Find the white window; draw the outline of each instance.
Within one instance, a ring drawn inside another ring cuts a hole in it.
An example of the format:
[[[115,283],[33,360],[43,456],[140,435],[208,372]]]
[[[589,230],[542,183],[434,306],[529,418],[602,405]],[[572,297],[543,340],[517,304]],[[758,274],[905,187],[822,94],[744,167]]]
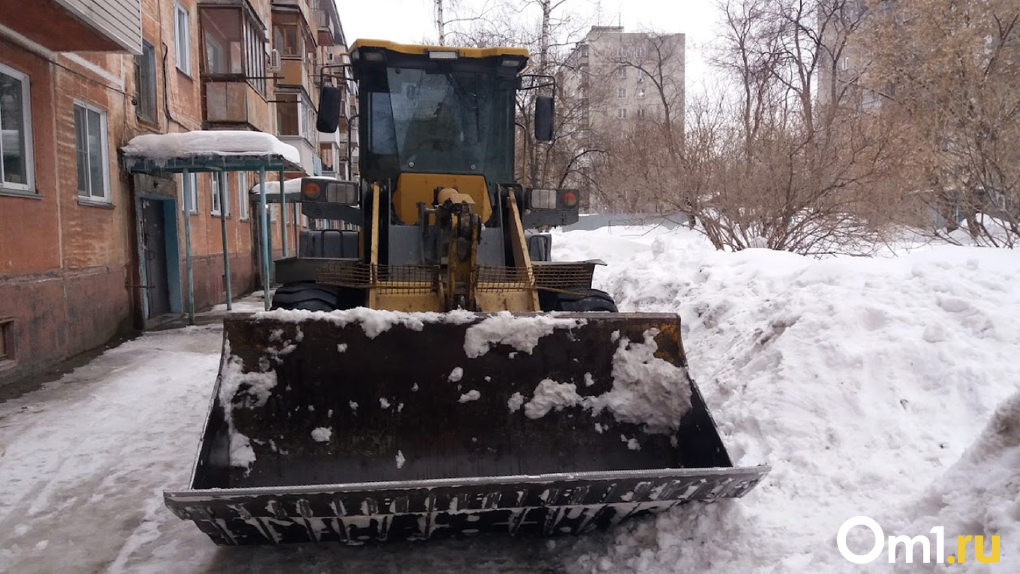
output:
[[[645,110],[646,109],[642,108],[637,111],[638,118],[639,117],[644,117],[645,115]]]
[[[625,79],[627,76],[627,71],[625,67],[619,67],[616,74],[618,79]]]
[[[620,98],[626,98],[627,96],[627,92],[626,88],[619,88],[618,90],[617,97]]]
[[[191,54],[190,15],[188,11],[178,3],[175,2],[174,9],[175,43],[177,68],[181,71],[190,76],[191,74]]]
[[[844,72],[845,71],[849,70],[849,57],[843,57],[841,61],[841,68]]]
[[[239,186],[238,187],[238,198],[239,218],[242,220],[249,220],[249,199],[248,176],[247,172],[240,172],[238,175]]]
[[[620,119],[625,119],[627,110],[624,108],[619,108],[617,113],[617,117]]]
[[[225,216],[229,217],[229,201],[230,193],[229,178],[226,174],[218,173],[210,173],[211,205],[211,214],[215,216]],[[221,206],[220,201],[220,184],[222,180],[224,186],[223,193],[223,197],[225,204]]]
[[[34,191],[34,164],[32,154],[32,143],[30,97],[30,81],[27,75],[0,64],[0,188],[21,191]]]
[[[189,173],[190,185],[190,213],[194,214],[198,214],[198,178],[197,173]],[[185,209],[183,177],[182,176],[181,193],[181,207],[182,213]]]
[[[76,142],[77,184],[78,195],[86,199],[102,201],[110,201],[109,184],[109,171],[106,112],[102,110],[80,102],[74,102],[74,118]]]
[[[638,89],[637,96],[639,98],[644,98],[646,94],[646,90],[642,87]]]

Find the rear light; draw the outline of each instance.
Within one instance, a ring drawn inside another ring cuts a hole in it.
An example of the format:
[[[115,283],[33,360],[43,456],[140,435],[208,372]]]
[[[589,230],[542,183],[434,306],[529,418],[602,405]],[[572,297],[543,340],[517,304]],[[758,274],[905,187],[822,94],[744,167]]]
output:
[[[576,192],[572,191],[567,191],[562,193],[561,198],[562,204],[567,207],[571,208],[577,206],[577,196]]]
[[[303,197],[309,200],[316,200],[322,195],[322,188],[317,182],[311,181],[305,181],[302,187],[302,193]]]

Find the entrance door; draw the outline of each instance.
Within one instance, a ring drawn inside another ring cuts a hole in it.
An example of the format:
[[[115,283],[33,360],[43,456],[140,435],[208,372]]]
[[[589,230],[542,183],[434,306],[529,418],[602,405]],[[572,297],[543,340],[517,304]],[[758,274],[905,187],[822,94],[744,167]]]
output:
[[[160,316],[171,312],[168,279],[166,238],[163,202],[158,200],[142,199],[144,265],[146,272],[147,282],[146,291],[148,302],[148,318]]]

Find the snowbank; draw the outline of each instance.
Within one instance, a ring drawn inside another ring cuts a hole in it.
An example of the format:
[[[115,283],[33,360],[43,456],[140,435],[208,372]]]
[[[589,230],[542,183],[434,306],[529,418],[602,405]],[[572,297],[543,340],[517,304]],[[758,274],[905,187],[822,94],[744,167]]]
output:
[[[235,130],[205,130],[182,133],[148,134],[134,137],[122,149],[125,155],[162,161],[178,158],[212,155],[219,156],[262,156],[279,155],[291,163],[300,164],[301,160],[299,151],[291,145],[283,143],[273,135],[259,132]]]
[[[610,265],[596,271],[596,286],[612,293],[622,310],[679,312],[692,377],[699,384],[736,465],[773,464],[772,474],[744,499],[708,505],[691,504],[616,532],[606,540],[578,542],[565,559],[571,572],[716,573],[773,572],[861,572],[862,567],[847,562],[836,550],[835,537],[843,521],[860,514],[876,519],[889,534],[924,534],[941,519],[949,532],[955,523],[968,534],[1002,531],[1004,552],[1014,535],[1004,526],[1015,513],[1016,489],[1014,451],[1005,451],[980,471],[996,486],[1014,485],[1011,493],[947,472],[968,449],[998,404],[1020,389],[1014,367],[1020,346],[1020,257],[1010,251],[955,247],[929,247],[901,257],[812,259],[764,250],[720,254],[688,230],[615,239],[611,254],[599,252],[608,235],[600,232],[571,232],[554,237],[553,257],[561,260],[603,257]],[[1013,572],[1017,569],[986,569],[972,559],[954,566],[953,572]],[[933,482],[943,485],[927,506],[915,502]],[[993,512],[988,492],[1002,493]],[[967,500],[983,502],[962,512]],[[875,564],[876,571],[889,571],[889,564]]]

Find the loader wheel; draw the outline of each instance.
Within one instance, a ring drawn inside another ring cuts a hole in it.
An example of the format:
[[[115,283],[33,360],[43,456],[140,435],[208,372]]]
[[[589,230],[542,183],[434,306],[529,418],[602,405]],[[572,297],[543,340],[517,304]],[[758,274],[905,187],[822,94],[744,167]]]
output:
[[[334,286],[322,285],[311,282],[284,284],[277,289],[272,301],[272,309],[283,309],[317,311],[324,311],[328,312],[342,308],[340,289]]]
[[[612,297],[608,293],[596,289],[585,288],[570,290],[576,294],[554,293],[540,293],[540,305],[543,311],[586,312],[607,312],[616,313],[618,310]]]

